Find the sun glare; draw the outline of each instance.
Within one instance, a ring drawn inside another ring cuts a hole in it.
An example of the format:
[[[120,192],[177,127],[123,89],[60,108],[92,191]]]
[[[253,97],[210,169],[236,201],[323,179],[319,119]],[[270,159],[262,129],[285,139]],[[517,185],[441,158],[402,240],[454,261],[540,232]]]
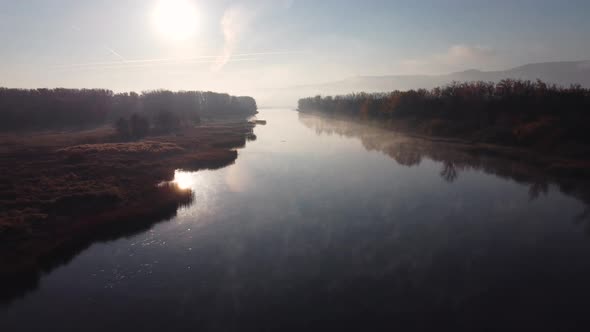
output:
[[[186,40],[195,34],[197,26],[198,15],[196,6],[190,0],[160,0],[154,10],[154,19],[157,30],[165,38],[178,41]]]
[[[194,184],[194,176],[193,174],[189,172],[175,171],[174,183],[176,183],[180,189],[191,189]]]

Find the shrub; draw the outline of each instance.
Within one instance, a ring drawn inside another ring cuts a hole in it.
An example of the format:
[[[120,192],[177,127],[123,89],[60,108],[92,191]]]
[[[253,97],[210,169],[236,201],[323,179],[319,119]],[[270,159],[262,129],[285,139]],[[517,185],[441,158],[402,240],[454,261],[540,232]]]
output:
[[[120,117],[115,124],[115,128],[118,136],[122,138],[127,138],[131,136],[130,133],[129,121],[126,118]]]

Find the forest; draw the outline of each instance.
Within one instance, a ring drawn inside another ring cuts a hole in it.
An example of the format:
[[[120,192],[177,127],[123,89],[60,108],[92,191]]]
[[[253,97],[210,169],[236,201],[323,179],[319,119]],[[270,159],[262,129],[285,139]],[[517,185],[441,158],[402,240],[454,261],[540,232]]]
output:
[[[111,90],[97,89],[18,89],[0,88],[0,131],[24,131],[51,129],[77,129],[90,128],[117,122],[118,129],[123,127],[125,121],[138,121],[147,126],[159,126],[165,129],[185,123],[199,121],[202,116],[251,115],[256,113],[257,105],[252,97],[238,97],[223,93],[191,91],[174,92],[165,90],[146,91],[139,94],[134,92],[126,93],[115,93]]]
[[[590,143],[590,90],[577,85],[563,87],[539,81],[505,79],[498,82],[453,82],[447,85],[429,90],[424,89],[383,93],[358,93],[341,96],[315,97],[300,99],[298,105],[299,110],[305,112],[317,112],[334,115],[344,115],[373,120],[397,128],[409,129],[420,134],[467,139],[475,141],[507,145],[540,147],[547,144],[554,145],[558,143],[581,147]]]

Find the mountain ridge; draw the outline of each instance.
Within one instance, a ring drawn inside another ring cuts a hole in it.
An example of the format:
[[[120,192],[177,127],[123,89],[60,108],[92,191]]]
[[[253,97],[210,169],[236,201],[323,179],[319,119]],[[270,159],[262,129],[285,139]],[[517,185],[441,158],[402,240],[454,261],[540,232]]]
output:
[[[432,75],[363,75],[348,77],[341,80],[315,84],[300,85],[283,88],[272,89],[271,95],[261,99],[263,104],[272,104],[295,105],[299,98],[316,95],[338,95],[359,92],[377,93],[398,90],[423,89],[431,89],[438,86],[443,86],[454,81],[490,81],[495,82],[507,78],[529,80],[535,80],[540,79],[548,83],[566,86],[573,84],[579,84],[583,87],[590,88],[590,60],[582,60],[578,61],[563,61],[543,62],[526,64],[503,70],[484,71],[477,69],[469,69],[446,74]]]
[[[348,77],[341,80],[315,84],[309,84],[294,86],[289,88],[297,88],[321,86],[334,84],[351,81],[357,81],[360,79],[381,79],[404,78],[432,78],[455,77],[478,75],[514,75],[519,72],[528,76],[546,76],[548,69],[557,69],[554,67],[561,66],[556,70],[566,71],[569,73],[581,70],[590,72],[590,60],[580,60],[578,61],[563,61],[543,62],[526,64],[503,70],[484,70],[472,68],[461,71],[452,72],[447,74],[400,74],[378,75],[360,75]],[[577,83],[582,84],[581,82],[569,82],[568,84],[573,84]],[[548,83],[552,83],[559,84],[559,82],[554,82],[547,80]],[[590,85],[590,76],[586,80]],[[523,77],[503,77],[506,78],[521,78]],[[545,80],[543,77],[537,77],[540,79]],[[569,69],[564,67],[569,65]],[[536,72],[537,74],[531,73]]]

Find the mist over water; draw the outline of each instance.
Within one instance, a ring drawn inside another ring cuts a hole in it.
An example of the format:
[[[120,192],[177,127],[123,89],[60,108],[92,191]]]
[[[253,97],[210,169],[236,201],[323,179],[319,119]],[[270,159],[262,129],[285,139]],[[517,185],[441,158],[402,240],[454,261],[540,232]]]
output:
[[[582,300],[590,295],[590,240],[583,225],[574,221],[587,208],[583,200],[563,194],[556,183],[543,181],[543,175],[512,162],[485,156],[469,156],[398,134],[347,122],[307,115],[284,109],[261,110],[258,117],[268,121],[268,125],[255,127],[256,139],[241,149],[235,164],[220,170],[176,174],[177,183],[194,190],[194,204],[180,209],[174,219],[160,223],[140,234],[94,245],[68,263],[44,275],[38,288],[0,310],[0,322],[11,331],[53,326],[56,330],[160,330],[172,327],[183,328],[232,329],[325,326],[355,327],[363,321],[390,323],[384,326],[414,329],[442,326],[464,329],[498,324],[498,317],[522,327],[572,327],[584,320]],[[551,318],[542,315],[559,307]]]

